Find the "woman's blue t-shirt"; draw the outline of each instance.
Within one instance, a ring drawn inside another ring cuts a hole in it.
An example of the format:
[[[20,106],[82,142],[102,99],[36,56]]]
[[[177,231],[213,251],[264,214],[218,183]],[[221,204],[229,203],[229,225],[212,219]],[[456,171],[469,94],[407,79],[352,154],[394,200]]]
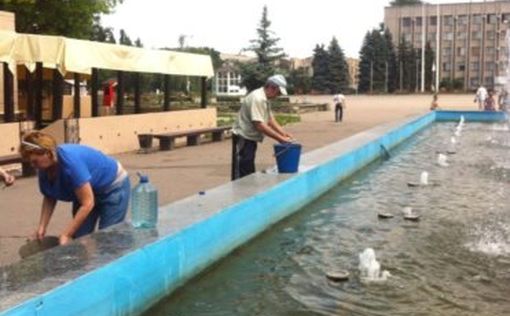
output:
[[[40,170],[38,174],[40,191],[45,196],[62,201],[78,201],[74,191],[88,182],[91,184],[94,193],[100,192],[108,187],[115,180],[117,172],[117,162],[112,158],[93,148],[87,146],[74,144],[64,144],[57,147],[57,174],[55,179],[51,182],[46,171]]]

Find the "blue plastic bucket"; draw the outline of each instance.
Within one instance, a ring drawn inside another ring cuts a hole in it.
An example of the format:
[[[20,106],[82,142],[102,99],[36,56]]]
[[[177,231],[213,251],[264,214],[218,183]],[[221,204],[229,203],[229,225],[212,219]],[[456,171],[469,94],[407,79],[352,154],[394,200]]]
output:
[[[279,173],[294,173],[298,171],[300,157],[301,151],[301,145],[294,143],[287,143],[283,144],[274,144],[274,154],[276,158],[277,166]]]

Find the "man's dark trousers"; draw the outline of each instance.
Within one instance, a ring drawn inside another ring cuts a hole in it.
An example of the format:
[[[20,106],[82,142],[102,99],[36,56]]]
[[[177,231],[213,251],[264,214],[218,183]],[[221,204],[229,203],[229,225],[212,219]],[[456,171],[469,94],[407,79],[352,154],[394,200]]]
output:
[[[232,181],[246,176],[255,172],[255,156],[257,148],[257,143],[258,142],[246,139],[241,136],[233,134],[232,139],[232,162],[231,179]]]
[[[343,108],[341,103],[337,103],[335,106],[335,121],[337,122],[342,121],[343,115]]]

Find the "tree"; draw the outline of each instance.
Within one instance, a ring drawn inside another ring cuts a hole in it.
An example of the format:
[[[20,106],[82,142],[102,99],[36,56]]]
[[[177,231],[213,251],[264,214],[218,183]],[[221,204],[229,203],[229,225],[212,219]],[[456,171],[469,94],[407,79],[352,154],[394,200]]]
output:
[[[372,63],[374,56],[373,39],[370,32],[367,32],[364,38],[361,50],[360,51],[360,58],[358,80],[358,91],[362,93],[369,92],[371,87],[372,73]]]
[[[257,57],[257,63],[239,64],[241,71],[241,75],[243,79],[243,85],[250,91],[263,85],[268,77],[275,73],[277,61],[284,57],[283,49],[278,47],[277,44],[280,39],[274,36],[273,32],[269,28],[271,24],[268,18],[267,6],[264,6],[261,20],[257,29],[258,38],[250,41],[251,45],[245,51],[253,51]]]
[[[316,92],[330,93],[329,88],[328,82],[329,72],[329,61],[328,54],[323,45],[317,44],[314,50],[314,54],[312,64],[313,74],[311,86],[312,90]]]
[[[387,27],[384,31],[384,37],[386,48],[386,58],[388,69],[388,91],[386,92],[392,93],[397,89],[398,85],[398,64],[397,57],[395,49],[393,42],[392,35]]]
[[[90,39],[94,33],[94,29],[98,22],[100,14],[107,14],[111,13],[117,4],[122,3],[123,0],[75,0],[71,1],[65,0],[11,0],[0,2],[0,10],[14,12],[16,15],[16,31],[24,33],[29,33],[55,35],[84,39]]]
[[[116,41],[114,33],[112,28],[110,27],[104,27],[100,24],[100,20],[99,17],[95,17],[94,20],[94,24],[92,29],[92,33],[89,39],[93,41],[112,43],[116,43]]]
[[[328,48],[328,72],[326,76],[327,80],[327,85],[330,92],[336,94],[342,91],[344,92],[347,90],[349,83],[349,77],[348,68],[344,53],[340,47],[336,38],[333,37]]]
[[[133,42],[123,29],[120,30],[119,40],[119,44],[120,44],[128,46],[133,46]]]
[[[396,1],[391,1],[391,6],[399,6],[414,5],[420,4],[424,3],[420,0],[394,0]]]

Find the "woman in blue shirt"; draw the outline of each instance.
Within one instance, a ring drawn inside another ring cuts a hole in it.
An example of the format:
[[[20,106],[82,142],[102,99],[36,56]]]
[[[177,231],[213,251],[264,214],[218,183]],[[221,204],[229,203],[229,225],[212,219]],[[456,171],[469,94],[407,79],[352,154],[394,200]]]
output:
[[[119,162],[95,149],[84,145],[70,144],[57,145],[55,139],[49,135],[39,132],[33,132],[24,137],[20,147],[20,154],[38,170],[39,188],[44,197],[43,200],[39,225],[35,235],[39,240],[44,237],[57,201],[73,202],[73,219],[60,235],[60,244],[65,244],[73,239],[93,232],[98,221],[100,230],[124,220],[127,210],[130,192],[130,184],[128,175]]]

